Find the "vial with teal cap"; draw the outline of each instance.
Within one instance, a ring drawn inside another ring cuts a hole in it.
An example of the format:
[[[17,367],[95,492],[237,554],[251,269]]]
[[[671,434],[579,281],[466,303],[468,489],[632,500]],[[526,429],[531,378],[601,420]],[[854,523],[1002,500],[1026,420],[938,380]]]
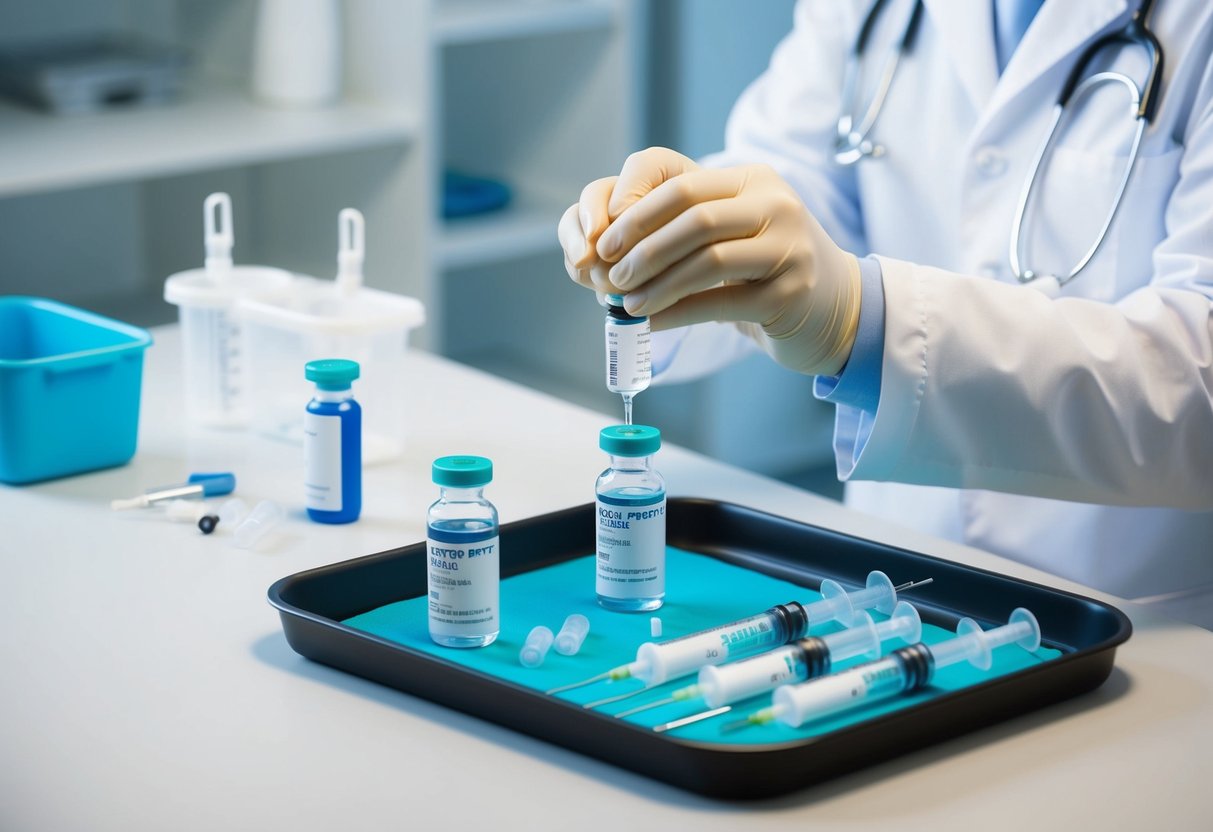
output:
[[[484,487],[492,481],[493,463],[484,457],[464,455],[441,457],[432,462],[432,480],[440,488],[439,499],[430,506],[427,516],[427,565],[430,637],[436,643],[447,647],[468,648],[488,645],[496,639],[500,630],[499,596],[500,570],[497,510],[484,496]]]
[[[606,377],[608,389],[614,393],[620,393],[623,398],[626,424],[632,424],[632,401],[635,394],[648,388],[651,380],[651,337],[649,317],[631,315],[624,307],[624,296],[609,293],[606,297],[607,314],[605,322],[606,350]]]
[[[648,611],[661,607],[665,593],[665,530],[666,496],[664,479],[652,466],[652,457],[661,446],[660,430],[642,425],[619,425],[601,429],[599,447],[610,455],[610,465],[597,480],[596,589],[599,605],[616,611]]]
[[[305,378],[315,384],[314,396],[307,406],[304,419],[305,501],[308,516],[312,521],[334,524],[354,522],[359,518],[362,500],[362,412],[352,393],[352,383],[360,374],[359,363],[344,359],[321,359],[305,364]]]

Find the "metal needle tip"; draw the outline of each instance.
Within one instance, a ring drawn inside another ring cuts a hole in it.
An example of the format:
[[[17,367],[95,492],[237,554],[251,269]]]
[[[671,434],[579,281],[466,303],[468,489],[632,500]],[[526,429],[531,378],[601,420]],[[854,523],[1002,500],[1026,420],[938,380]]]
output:
[[[729,712],[733,706],[726,705],[721,707],[655,726],[652,730],[657,733],[661,733],[711,718]]]
[[[629,698],[645,691],[648,688],[641,688],[614,696],[605,698],[584,704],[582,707],[586,709],[594,709],[600,706],[609,704]]]
[[[673,697],[669,697],[643,704],[616,714],[616,718],[623,718],[634,714],[678,701]]]
[[[757,723],[753,723],[747,718],[727,722],[721,725],[721,730],[725,733],[732,733],[747,728]]]
[[[604,680],[610,676],[608,671],[581,681],[557,687],[546,691],[546,695],[552,695],[570,690]]]
[[[933,583],[934,578],[928,578],[918,581],[909,581],[893,588],[898,592],[902,592]]]

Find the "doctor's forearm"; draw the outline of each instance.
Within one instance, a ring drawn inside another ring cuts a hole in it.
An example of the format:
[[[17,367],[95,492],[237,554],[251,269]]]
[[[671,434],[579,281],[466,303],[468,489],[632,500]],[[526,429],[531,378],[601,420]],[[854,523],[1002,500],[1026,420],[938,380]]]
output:
[[[1143,288],[1114,305],[1077,299],[1052,300],[1029,288],[976,279],[882,257],[886,307],[885,345],[879,413],[851,475],[855,478],[986,489],[1105,504],[1160,505],[1200,510],[1213,508],[1213,338],[1209,299],[1192,290]]]

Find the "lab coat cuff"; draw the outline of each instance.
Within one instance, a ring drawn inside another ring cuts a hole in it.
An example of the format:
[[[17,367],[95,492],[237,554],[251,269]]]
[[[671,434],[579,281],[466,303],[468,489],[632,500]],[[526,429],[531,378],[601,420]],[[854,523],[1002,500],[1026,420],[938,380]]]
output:
[[[876,412],[880,394],[881,369],[884,347],[884,294],[880,263],[875,257],[869,256],[859,260],[861,283],[861,305],[855,340],[850,356],[842,372],[836,376],[819,376],[815,379],[813,392],[818,399],[872,413]]]
[[[881,268],[884,308],[884,335],[878,403],[873,417],[843,412],[841,405],[837,416],[835,446],[840,478],[845,471],[847,478],[870,480],[894,479],[915,429],[925,391],[931,355],[928,324],[933,303],[930,282],[922,280],[915,265],[908,262],[877,256]]]

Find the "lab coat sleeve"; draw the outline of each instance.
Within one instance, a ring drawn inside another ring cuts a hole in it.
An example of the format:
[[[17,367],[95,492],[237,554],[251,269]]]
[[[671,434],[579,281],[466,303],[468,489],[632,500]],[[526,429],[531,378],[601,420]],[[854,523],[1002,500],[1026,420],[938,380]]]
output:
[[[1052,299],[1032,288],[970,277],[881,257],[885,302],[885,349],[879,406],[864,445],[854,445],[852,478],[983,489],[1103,504],[1159,506],[1198,510],[1213,509],[1213,146],[1213,82],[1197,100],[1176,185],[1164,211],[1165,235],[1153,252],[1150,282],[1114,303],[1075,298]]]

